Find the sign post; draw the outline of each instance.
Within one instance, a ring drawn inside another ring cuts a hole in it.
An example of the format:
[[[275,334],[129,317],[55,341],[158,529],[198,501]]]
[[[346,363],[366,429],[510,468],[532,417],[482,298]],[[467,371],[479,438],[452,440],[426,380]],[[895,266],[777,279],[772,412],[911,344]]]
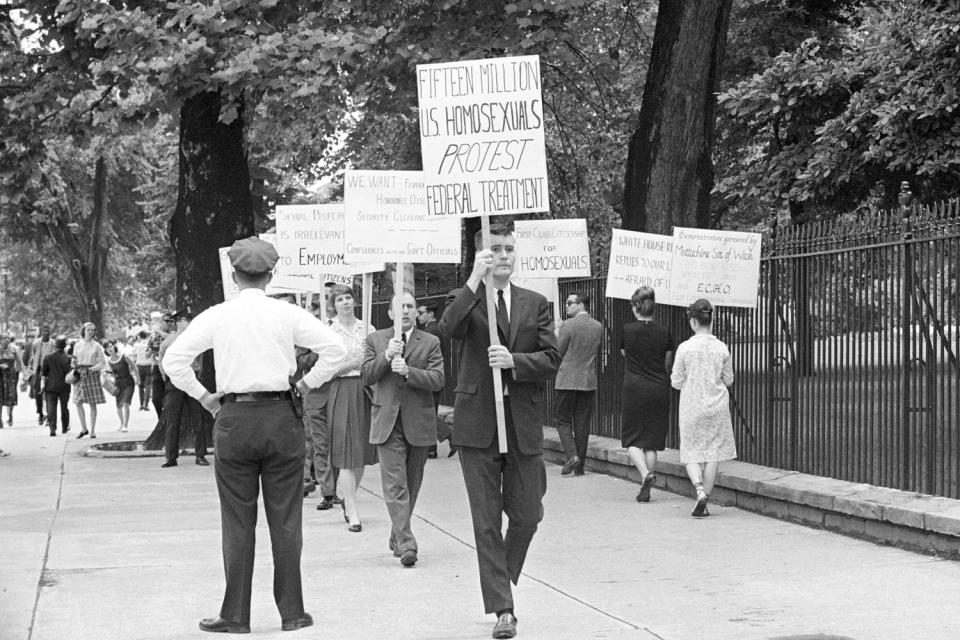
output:
[[[367,272],[362,275],[362,309],[364,325],[364,337],[366,338],[368,332],[371,325],[372,305],[372,279],[373,273]]]

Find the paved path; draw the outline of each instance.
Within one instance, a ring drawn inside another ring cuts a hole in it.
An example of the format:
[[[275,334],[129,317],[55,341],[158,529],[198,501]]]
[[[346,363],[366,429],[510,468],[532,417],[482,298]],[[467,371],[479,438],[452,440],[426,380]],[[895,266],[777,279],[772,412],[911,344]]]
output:
[[[516,596],[520,639],[694,639],[845,638],[859,640],[960,638],[960,564],[855,540],[730,508],[710,507],[715,516],[700,521],[689,518],[690,500],[655,490],[650,505],[635,504],[636,485],[601,475],[560,479],[558,467],[550,465],[545,519],[534,541]],[[196,467],[188,457],[179,468],[160,469],[161,458],[96,459],[79,455],[90,441],[53,437],[26,418],[30,408],[22,402],[13,428],[0,430],[0,447],[14,454],[0,461],[0,547],[4,561],[0,579],[0,640],[141,640],[208,637],[196,629],[199,618],[217,614],[223,585],[218,508],[212,468]],[[364,532],[349,533],[338,511],[317,512],[315,494],[306,500],[303,565],[307,608],[319,625],[295,636],[281,632],[271,593],[272,569],[265,521],[261,513],[253,601],[253,634],[265,638],[451,639],[488,638],[494,620],[483,614],[468,510],[458,463],[442,457],[429,461],[415,525],[422,557],[415,569],[403,569],[387,550],[388,520],[380,495],[378,468],[367,468],[361,501]],[[106,410],[95,442],[144,438],[153,426],[152,414],[135,412],[131,434],[116,433],[116,415]]]

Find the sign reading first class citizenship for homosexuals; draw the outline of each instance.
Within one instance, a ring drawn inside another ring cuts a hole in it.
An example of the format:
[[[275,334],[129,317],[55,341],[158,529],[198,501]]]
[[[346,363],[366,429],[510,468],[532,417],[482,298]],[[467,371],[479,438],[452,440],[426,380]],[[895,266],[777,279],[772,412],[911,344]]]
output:
[[[555,220],[535,220],[515,222],[514,231],[517,252],[516,273],[521,276],[532,278],[587,277],[591,275],[590,267],[589,242],[585,219],[557,219]]]
[[[423,173],[418,171],[361,171],[347,170],[345,174],[345,257],[349,263],[375,261],[382,262],[459,263],[461,252],[460,220],[456,218],[438,218],[427,215],[424,192]]]
[[[428,215],[467,217],[549,211],[539,56],[521,56],[423,65],[417,65],[417,80],[420,128],[427,211]]]

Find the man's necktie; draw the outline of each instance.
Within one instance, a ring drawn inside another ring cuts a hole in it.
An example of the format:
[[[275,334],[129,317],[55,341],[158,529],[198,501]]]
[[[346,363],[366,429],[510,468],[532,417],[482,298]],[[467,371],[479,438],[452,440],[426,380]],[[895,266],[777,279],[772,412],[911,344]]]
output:
[[[402,356],[404,352],[405,354],[405,348],[407,344],[407,336],[405,332],[401,334],[401,338],[403,345],[402,352],[401,350],[401,354]]]
[[[503,294],[503,290],[498,289],[497,292],[498,299],[496,312],[498,329],[500,332],[500,338],[501,344],[506,345],[509,340],[509,321],[506,308],[506,305]]]

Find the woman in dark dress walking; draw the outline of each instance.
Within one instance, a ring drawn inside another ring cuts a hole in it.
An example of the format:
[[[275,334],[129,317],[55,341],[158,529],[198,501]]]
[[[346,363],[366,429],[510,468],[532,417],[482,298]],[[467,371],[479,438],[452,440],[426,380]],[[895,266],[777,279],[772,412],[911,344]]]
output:
[[[621,418],[622,431],[621,442],[643,479],[636,501],[649,502],[651,488],[655,481],[655,471],[658,451],[664,451],[669,422],[670,396],[670,374],[675,346],[673,338],[668,328],[654,321],[655,293],[653,288],[644,286],[637,289],[631,299],[631,309],[637,320],[624,325],[620,347],[625,358]]]

